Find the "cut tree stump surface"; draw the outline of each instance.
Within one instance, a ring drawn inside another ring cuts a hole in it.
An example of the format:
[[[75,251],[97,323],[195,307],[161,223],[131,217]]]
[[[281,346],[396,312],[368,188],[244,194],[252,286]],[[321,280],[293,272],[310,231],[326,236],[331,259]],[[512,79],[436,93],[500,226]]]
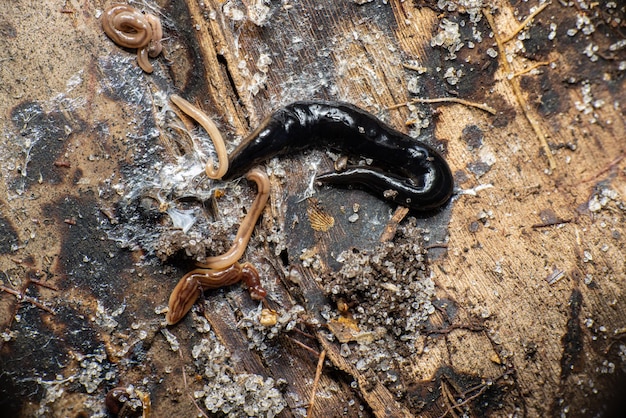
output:
[[[162,18],[165,53],[151,60],[155,72],[146,75],[137,65],[136,50],[116,46],[102,31],[100,19],[109,2],[34,2],[6,1],[0,16],[0,271],[0,408],[9,416],[106,417],[105,396],[113,388],[125,388],[144,411],[126,416],[253,416],[310,417],[615,416],[623,410],[626,366],[625,175],[626,7],[617,2],[510,2],[305,0],[301,1],[189,0],[131,2],[134,7]],[[435,214],[409,213],[362,191],[321,186],[313,181],[315,174],[332,170],[337,154],[319,147],[264,163],[272,184],[270,199],[243,258],[258,267],[269,296],[264,305],[252,300],[244,287],[236,285],[205,293],[180,323],[166,327],[164,313],[171,290],[198,259],[227,250],[257,190],[245,180],[223,182],[206,179],[202,167],[214,151],[208,135],[168,101],[176,93],[204,110],[219,125],[230,151],[277,108],[297,100],[321,99],[350,102],[442,152],[454,172],[456,188],[452,202]],[[275,326],[260,325],[261,307],[275,310]],[[326,354],[316,383],[319,355]]]

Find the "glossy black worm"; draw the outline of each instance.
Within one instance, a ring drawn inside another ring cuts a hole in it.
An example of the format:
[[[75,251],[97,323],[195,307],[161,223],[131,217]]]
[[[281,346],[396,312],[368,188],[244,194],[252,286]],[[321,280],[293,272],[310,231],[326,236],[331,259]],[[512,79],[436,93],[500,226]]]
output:
[[[225,180],[243,175],[252,167],[272,157],[288,154],[308,148],[325,146],[352,156],[369,158],[373,160],[372,166],[350,166],[344,171],[327,173],[317,176],[317,180],[328,184],[358,185],[377,196],[417,211],[429,211],[444,205],[449,199],[453,190],[453,178],[448,164],[434,149],[394,129],[367,112],[350,104],[338,102],[314,101],[300,101],[288,105],[274,112],[229,155],[229,168]]]

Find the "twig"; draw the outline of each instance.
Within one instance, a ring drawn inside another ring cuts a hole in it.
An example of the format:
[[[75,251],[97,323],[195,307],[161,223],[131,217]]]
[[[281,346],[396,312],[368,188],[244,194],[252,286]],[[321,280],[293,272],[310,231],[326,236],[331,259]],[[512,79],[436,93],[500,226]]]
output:
[[[548,159],[550,171],[556,169],[556,163],[552,155],[549,145],[541,128],[531,115],[525,100],[523,97],[519,83],[517,78],[511,78],[509,81],[513,91],[521,108],[539,140]],[[483,13],[493,32],[499,51],[499,57],[503,67],[507,74],[512,74],[512,70],[506,57],[506,53],[502,39],[498,36],[497,29],[493,17],[488,9],[484,7]]]
[[[444,414],[439,417],[440,418],[445,418],[448,414],[449,413],[453,413],[454,415],[454,409],[460,408],[462,406],[475,399],[485,392],[488,386],[484,385],[482,385],[482,386],[478,392],[471,396],[470,396],[461,402],[457,403],[454,403],[451,407],[450,405],[444,413]],[[443,382],[442,384],[442,389],[443,387]]]
[[[315,355],[318,356],[321,354],[315,350],[314,349],[291,337],[287,336],[291,341],[301,347]]]
[[[55,314],[54,310],[53,310],[35,299],[31,297],[26,295],[22,292],[12,289],[2,285],[0,285],[0,290],[10,294],[14,295],[19,302],[25,301],[30,303],[41,309],[46,311],[54,315]]]
[[[624,155],[622,154],[615,159],[609,163],[609,165],[593,176],[589,178],[585,179],[582,180],[582,183],[586,183],[599,178],[599,177],[612,169],[624,159]]]
[[[36,279],[29,279],[30,282],[40,286],[43,287],[47,288],[51,290],[57,291],[60,290],[56,287],[52,285],[48,284]]]
[[[312,391],[309,403],[307,414],[306,418],[311,418],[312,414],[313,406],[315,401],[317,389],[321,375],[322,369],[326,354],[326,350],[325,349],[320,353],[315,376],[312,387]]]
[[[458,418],[454,410],[457,406],[454,397],[446,385],[444,380],[442,380],[440,385],[442,394],[447,402],[447,406],[446,410],[443,415],[440,416],[440,418],[444,418],[450,413],[453,418]]]
[[[454,324],[444,328],[432,329],[426,330],[428,335],[445,335],[450,333],[455,330],[463,330],[475,332],[481,332],[486,329],[481,325],[476,325],[472,324],[468,325],[456,325]]]
[[[544,3],[544,4],[540,6],[523,21],[513,33],[509,36],[502,40],[503,43],[506,43],[510,41],[530,23],[534,17],[535,17],[549,5],[552,3]],[[495,30],[494,33],[495,35]]]
[[[421,74],[427,71],[427,68],[422,66],[415,65],[404,63],[403,62],[402,66],[407,69],[415,71]]]
[[[564,224],[572,222],[572,219],[557,219],[552,221],[541,223],[539,223],[531,225],[532,230],[533,229],[538,229],[542,228],[547,227]]]
[[[408,208],[402,206],[398,206],[389,222],[387,224],[379,240],[379,242],[383,243],[392,240],[397,230],[399,224],[405,217],[408,214],[409,210]]]
[[[449,248],[449,245],[445,243],[435,243],[437,244],[433,244],[424,246],[424,249],[427,250],[439,248]]]
[[[31,283],[43,286],[52,290],[57,290],[54,286],[43,283],[37,279],[31,279],[31,272],[37,277],[39,277],[39,271],[33,272],[34,271],[29,271],[19,290],[14,289],[0,284],[0,292],[5,292],[14,295],[17,301],[13,310],[13,314],[10,320],[5,324],[8,330],[11,328],[13,323],[20,308],[22,302],[27,302],[55,316],[56,312],[51,308],[26,294],[26,292]],[[10,277],[6,272],[3,272],[10,284],[16,287]],[[11,260],[17,264],[22,264],[25,260],[15,259]],[[0,340],[0,350],[3,348],[5,340]]]
[[[528,73],[537,68],[541,66],[549,65],[555,61],[553,60],[549,60],[551,61],[546,61],[538,62],[534,64],[528,68],[520,71],[513,74],[512,77],[518,77],[524,74]]]
[[[405,106],[416,103],[444,103],[449,102],[461,104],[471,107],[477,108],[487,112],[493,115],[496,115],[496,110],[486,104],[482,104],[468,101],[463,99],[449,97],[451,98],[430,98],[432,99],[417,98],[411,99],[409,102],[396,104],[391,106],[386,109],[390,110],[394,110],[399,108]]]
[[[459,394],[458,393],[459,398],[465,398],[465,399],[457,404],[452,394],[447,388],[442,378],[441,388],[443,393],[453,404],[452,406],[448,406],[446,411],[438,418],[445,418],[450,413],[455,417],[454,409],[458,408],[477,398],[485,392],[491,385],[483,382],[470,388]],[[500,375],[490,380],[494,382],[507,377],[510,375],[514,374],[514,369],[510,368]],[[477,392],[466,398],[467,395],[477,390]]]
[[[189,391],[188,385],[187,383],[186,374],[184,368],[184,359],[182,354],[182,350],[179,350],[179,356],[181,360],[181,363],[183,363],[181,367],[182,375],[185,391],[189,397],[196,408],[203,417],[208,418],[207,414],[199,407],[196,401]]]
[[[310,334],[297,328],[293,328],[291,331],[310,339],[315,340],[316,338],[316,336]]]

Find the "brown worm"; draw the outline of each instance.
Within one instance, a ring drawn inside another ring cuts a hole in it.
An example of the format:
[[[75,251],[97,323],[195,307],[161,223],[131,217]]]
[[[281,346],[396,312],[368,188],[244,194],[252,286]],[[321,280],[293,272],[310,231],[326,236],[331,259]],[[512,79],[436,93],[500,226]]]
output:
[[[169,99],[186,114],[192,118],[202,126],[207,132],[213,142],[218,158],[218,164],[216,168],[213,159],[209,159],[205,168],[206,175],[212,179],[221,179],[226,173],[228,169],[228,157],[225,142],[219,130],[213,121],[202,111],[178,95],[171,95]]]
[[[128,48],[136,48],[138,56],[137,60],[139,65],[145,72],[150,73],[154,70],[148,59],[148,56],[155,57],[161,52],[162,48],[161,42],[162,36],[162,29],[160,21],[156,16],[149,14],[144,14],[129,5],[117,4],[106,9],[101,21],[103,29],[109,38],[118,45]]]
[[[162,26],[159,18],[151,14],[146,14],[145,17],[149,24],[152,30],[153,34],[152,38],[148,45],[148,55],[152,58],[157,57],[162,51],[162,46],[161,42],[163,35]]]
[[[170,296],[166,318],[167,323],[171,325],[179,322],[191,308],[199,296],[201,289],[215,289],[224,286],[231,285],[241,280],[241,264],[235,263],[222,270],[200,269],[195,269],[186,274],[178,283],[172,292]]]
[[[106,34],[118,45],[129,48],[139,48],[147,46],[152,39],[152,27],[141,12],[131,6],[116,4],[105,11],[102,20],[102,26]]]
[[[247,173],[246,179],[256,182],[258,191],[255,199],[250,209],[239,228],[232,246],[227,252],[219,256],[208,257],[205,263],[196,263],[198,268],[186,274],[177,284],[170,296],[166,320],[169,325],[177,323],[191,308],[199,296],[201,289],[213,289],[229,285],[242,281],[247,285],[252,299],[259,300],[264,299],[267,293],[261,284],[259,274],[252,264],[248,263],[241,265],[237,262],[242,256],[251,237],[254,227],[264,208],[269,197],[270,182],[266,173],[260,169],[256,168]]]
[[[263,300],[267,296],[267,292],[262,286],[260,279],[260,276],[256,268],[250,263],[246,261],[241,267],[241,273],[240,275],[241,279],[246,285],[250,294],[251,298],[255,300]]]
[[[267,293],[261,284],[259,274],[255,267],[249,263],[240,264],[237,262],[223,269],[216,270],[199,268],[193,270],[185,275],[179,282],[173,291],[170,297],[166,316],[166,320],[169,325],[173,325],[182,319],[191,308],[199,296],[201,291],[232,285],[240,281],[244,282],[248,288],[251,298],[255,300],[260,300],[264,299]]]
[[[149,73],[149,74],[153,72],[153,67],[151,63],[149,62],[148,57],[148,52],[146,47],[141,47],[143,48],[138,48],[137,53],[137,62],[140,67],[144,72]]]
[[[250,170],[246,176],[247,179],[256,183],[258,191],[257,195],[249,211],[245,217],[239,228],[234,241],[230,249],[223,254],[218,256],[208,257],[204,263],[197,263],[197,267],[215,269],[222,269],[232,265],[242,257],[253,231],[254,227],[264,208],[269,197],[270,185],[269,179],[266,173],[258,168]]]

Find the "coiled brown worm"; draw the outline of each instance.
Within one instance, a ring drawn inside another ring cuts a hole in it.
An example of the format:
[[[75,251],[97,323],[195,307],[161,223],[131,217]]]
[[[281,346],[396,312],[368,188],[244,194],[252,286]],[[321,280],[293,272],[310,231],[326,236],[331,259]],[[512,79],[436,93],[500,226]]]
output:
[[[102,17],[101,22],[104,31],[111,40],[118,45],[127,48],[136,48],[138,57],[137,60],[139,65],[146,73],[153,73],[153,65],[148,61],[148,56],[153,58],[159,55],[162,50],[162,46],[161,41],[163,36],[161,23],[159,18],[151,14],[145,14],[130,6],[122,4],[115,4],[106,9]]]

